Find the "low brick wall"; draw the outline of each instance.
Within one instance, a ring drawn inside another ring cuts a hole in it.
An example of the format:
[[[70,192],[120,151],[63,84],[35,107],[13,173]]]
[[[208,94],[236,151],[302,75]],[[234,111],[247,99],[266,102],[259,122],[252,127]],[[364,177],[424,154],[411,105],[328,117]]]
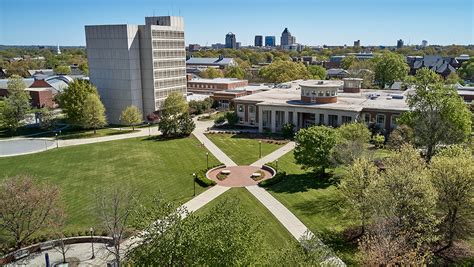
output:
[[[101,236],[82,236],[78,237],[74,237],[64,238],[64,242],[66,245],[82,243],[91,243],[91,241],[94,241],[94,243],[106,243],[108,244],[112,242],[112,238],[111,237]],[[4,255],[0,260],[0,265],[2,265],[10,263],[14,261],[14,254],[19,251],[24,250],[28,250],[30,254],[41,251],[41,244],[52,242],[54,243],[60,240],[58,239],[56,240],[51,240],[31,245]]]
[[[273,175],[269,178],[267,179],[269,179],[274,177],[276,173],[276,170],[271,167],[267,165],[262,165],[261,169],[265,170],[271,173]]]

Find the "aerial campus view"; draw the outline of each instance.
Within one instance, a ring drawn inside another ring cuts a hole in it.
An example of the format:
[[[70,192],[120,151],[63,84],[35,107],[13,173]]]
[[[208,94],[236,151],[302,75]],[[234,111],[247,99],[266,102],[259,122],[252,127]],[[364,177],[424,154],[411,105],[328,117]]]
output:
[[[324,1],[240,0],[236,1],[140,0],[61,1],[1,0],[0,5],[0,265],[11,266],[449,266],[474,266],[474,134],[474,11],[472,0]]]

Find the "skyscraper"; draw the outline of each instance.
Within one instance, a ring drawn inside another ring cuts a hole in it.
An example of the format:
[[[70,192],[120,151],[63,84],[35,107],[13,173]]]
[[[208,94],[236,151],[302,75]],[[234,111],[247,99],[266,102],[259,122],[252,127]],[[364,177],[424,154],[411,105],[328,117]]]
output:
[[[289,28],[285,28],[283,32],[282,31],[281,40],[281,44],[282,48],[286,48],[296,43],[296,38],[293,36],[291,34],[288,29]]]
[[[427,47],[428,45],[428,41],[426,40],[422,40],[422,42],[421,46],[423,47]]]
[[[276,45],[276,37],[274,36],[265,36],[265,46],[271,47],[275,47]]]
[[[399,39],[397,42],[397,48],[399,49],[403,47],[404,45],[404,43],[402,39]]]
[[[187,86],[186,75],[186,55],[184,37],[184,21],[182,17],[166,16],[158,17],[145,17],[145,25],[99,25],[85,26],[87,53],[91,83],[96,86],[106,109],[107,118],[110,123],[118,123],[122,110],[131,105],[137,106],[144,116],[160,110],[167,96],[174,91],[185,95]]]
[[[256,47],[262,47],[263,45],[263,36],[261,35],[257,35],[255,36],[254,45]]]
[[[355,42],[354,40],[354,45],[352,46],[356,47],[360,47],[360,40],[356,40]]]
[[[236,49],[237,49],[237,43],[235,34],[232,33],[232,32],[228,32],[230,33],[226,34],[225,44],[225,48]]]

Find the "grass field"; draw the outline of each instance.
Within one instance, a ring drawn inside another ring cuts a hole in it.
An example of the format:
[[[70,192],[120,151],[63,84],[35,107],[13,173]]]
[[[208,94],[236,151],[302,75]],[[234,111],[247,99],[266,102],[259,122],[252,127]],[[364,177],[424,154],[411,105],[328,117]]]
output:
[[[97,129],[96,133],[95,135],[93,130],[86,130],[78,128],[67,128],[62,130],[58,137],[58,138],[63,140],[70,139],[78,139],[100,137],[113,135],[124,134],[133,132],[131,128],[122,128],[122,130],[107,128]],[[0,129],[0,139],[4,138],[21,137],[26,137],[34,135],[30,137],[55,137],[56,130],[44,130],[37,127],[19,127],[16,132],[12,132],[6,128]]]
[[[217,205],[219,201],[223,200],[225,198],[239,199],[240,203],[245,211],[249,214],[256,217],[264,222],[264,226],[263,230],[265,235],[265,240],[268,246],[276,251],[284,248],[296,241],[290,234],[270,212],[245,188],[232,188],[196,212],[198,215],[209,211],[213,207]]]
[[[66,231],[81,231],[97,225],[94,207],[94,193],[98,188],[106,189],[113,186],[118,186],[136,189],[143,195],[152,195],[161,191],[165,198],[176,201],[183,202],[193,197],[193,182],[192,173],[206,167],[206,149],[202,147],[197,139],[191,137],[182,139],[164,140],[138,138],[61,148],[35,154],[5,158],[0,158],[1,179],[18,174],[26,174],[33,175],[37,180],[47,182],[60,186],[66,206],[67,218]],[[210,164],[214,165],[219,162],[210,154]],[[205,190],[196,185],[197,194]]]
[[[206,136],[226,154],[238,165],[248,165],[253,163],[259,159],[259,139],[251,138],[245,134],[207,134]],[[274,151],[282,146],[277,144],[272,144],[262,140],[262,157]]]
[[[349,213],[344,211],[344,202],[333,181],[325,179],[317,179],[313,173],[302,170],[299,165],[295,164],[293,153],[291,151],[279,159],[278,165],[280,171],[286,171],[288,175],[286,179],[279,183],[268,188],[268,191],[297,216],[310,230],[318,235],[323,241],[332,248],[341,259],[349,265],[356,264],[354,257],[356,250],[356,245],[344,242],[342,235],[343,230],[352,225],[354,220]],[[341,168],[337,168],[330,170],[335,178],[340,177],[345,171]]]

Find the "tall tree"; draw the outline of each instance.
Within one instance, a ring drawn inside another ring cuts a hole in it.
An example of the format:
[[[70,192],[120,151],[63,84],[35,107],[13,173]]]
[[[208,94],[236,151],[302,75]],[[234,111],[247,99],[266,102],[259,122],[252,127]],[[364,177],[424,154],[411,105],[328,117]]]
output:
[[[468,60],[470,61],[463,62],[461,67],[458,71],[461,78],[468,80],[474,80],[474,58],[472,57]]]
[[[93,86],[86,80],[75,80],[67,86],[68,87],[61,92],[56,96],[56,100],[62,109],[70,123],[77,125],[81,125],[84,116],[83,111],[84,107],[84,103],[89,94],[94,94],[98,95],[97,89]]]
[[[135,125],[139,124],[143,121],[142,117],[143,118],[142,114],[136,106],[132,105],[127,107],[122,111],[120,118],[120,121],[124,124],[130,126],[132,126],[132,130],[134,130]]]
[[[355,63],[359,61],[354,55],[350,55],[345,57],[344,57],[341,62],[341,67],[346,70],[347,70]]]
[[[17,176],[4,179],[0,185],[0,230],[13,239],[14,247],[17,249],[21,248],[23,244],[39,231],[48,229],[64,216],[62,207],[60,191],[57,186],[49,184],[38,184],[30,176]]]
[[[403,233],[408,235],[412,241],[413,248],[420,248],[437,240],[436,229],[438,221],[435,215],[436,207],[437,192],[432,183],[424,160],[419,156],[419,152],[415,149],[409,146],[404,146],[399,151],[395,151],[392,156],[384,160],[385,170],[381,175],[381,179],[379,185],[372,196],[375,204],[374,209],[380,217],[386,220],[394,220],[398,233]]]
[[[112,246],[106,246],[107,251],[113,256],[116,264],[120,266],[125,249],[122,247],[122,243],[125,231],[130,228],[133,214],[138,207],[137,204],[137,196],[136,191],[129,189],[116,187],[96,192],[96,210],[99,216],[101,223],[104,228],[112,238]]]
[[[158,128],[165,137],[176,136],[181,134],[181,123],[187,122],[187,120],[182,120],[182,114],[186,113],[187,115],[189,107],[181,93],[175,92],[166,97],[162,111],[162,115],[158,124]]]
[[[361,234],[365,233],[366,226],[369,222],[369,220],[373,211],[373,200],[371,196],[373,193],[380,178],[377,167],[371,161],[366,158],[361,158],[355,160],[352,166],[348,170],[341,182],[339,188],[354,212],[356,213],[361,225]]]
[[[388,85],[392,85],[396,81],[402,81],[408,73],[409,68],[405,61],[405,58],[401,55],[390,52],[387,52],[378,57],[374,58],[375,64],[374,68],[375,74],[375,80],[381,89]]]
[[[472,211],[474,210],[473,202],[474,192],[474,169],[471,151],[459,145],[455,145],[442,150],[432,158],[430,168],[432,181],[438,192],[438,206],[442,217],[441,232],[446,245],[443,249],[452,246],[453,242],[458,239],[462,239],[466,240],[473,236],[474,224],[474,219]]]
[[[322,80],[326,79],[327,73],[326,69],[324,67],[316,65],[308,65],[307,68],[309,72],[312,79]]]
[[[308,79],[310,75],[308,69],[302,63],[298,63],[289,61],[278,60],[260,69],[259,74],[265,81],[275,83],[281,83],[299,79]]]
[[[81,125],[86,128],[91,128],[94,130],[94,134],[96,134],[96,130],[101,127],[105,126],[107,123],[105,113],[105,109],[97,94],[89,94],[86,98],[84,102],[83,109],[83,117],[81,121]]]
[[[54,67],[54,72],[57,74],[63,75],[67,75],[71,74],[71,70],[70,66],[61,65]]]
[[[8,97],[4,101],[2,112],[3,124],[12,131],[16,131],[17,128],[21,126],[23,121],[30,110],[30,97],[29,93],[25,89],[26,85],[21,77],[16,75],[12,75],[9,79],[7,83],[8,91]]]
[[[246,74],[245,70],[242,67],[238,66],[229,66],[228,68],[227,66],[224,72],[225,77],[230,78],[244,79]]]
[[[441,83],[438,75],[429,69],[423,68],[417,72],[414,83],[415,89],[415,93],[410,95],[408,99],[408,104],[410,108],[410,112],[406,112],[400,120],[413,128],[416,143],[426,148],[426,159],[430,160],[439,145],[454,144],[464,142],[471,132],[471,113],[461,97],[458,94],[454,88],[446,86]]]
[[[371,133],[365,124],[355,122],[357,123],[348,123],[343,125],[336,130],[341,138],[339,138],[338,142],[333,150],[332,156],[334,161],[339,164],[350,164],[356,159],[362,157],[366,150],[366,146],[370,139]]]
[[[207,69],[200,72],[199,75],[200,77],[205,78],[212,79],[216,78],[220,78],[224,77],[224,75],[222,71],[218,69],[214,68],[212,68],[208,67]]]
[[[331,153],[338,140],[338,138],[336,130],[332,128],[324,126],[315,126],[303,129],[302,129],[296,134],[295,139],[296,145],[294,152],[296,163],[302,165],[303,168],[319,171],[320,174],[324,174],[326,168],[330,166]]]

